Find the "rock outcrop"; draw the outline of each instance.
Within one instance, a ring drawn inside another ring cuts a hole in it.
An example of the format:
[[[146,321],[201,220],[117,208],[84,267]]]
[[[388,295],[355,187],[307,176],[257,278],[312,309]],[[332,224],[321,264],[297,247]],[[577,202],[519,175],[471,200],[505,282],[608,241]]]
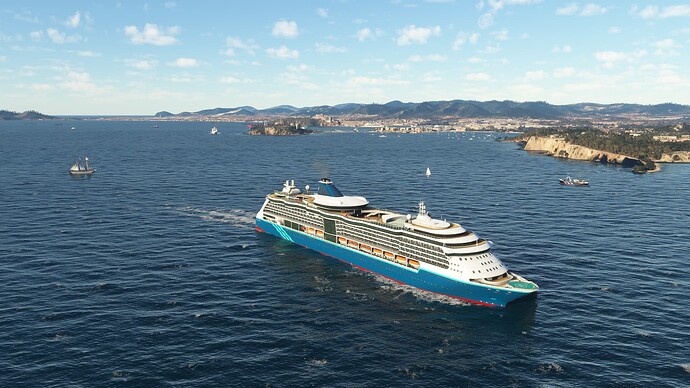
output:
[[[566,142],[563,138],[555,137],[540,137],[532,136],[526,142],[524,149],[528,151],[541,151],[555,157],[599,162],[606,163],[614,163],[626,166],[633,166],[642,163],[639,159],[625,155],[592,149],[578,145]]]
[[[679,151],[669,154],[663,154],[660,159],[654,161],[656,162],[667,163],[675,162],[676,163],[690,163],[690,151]]]
[[[293,126],[284,125],[270,126],[258,125],[252,127],[247,133],[250,135],[280,136],[291,136],[307,134],[313,133],[313,131],[308,129],[298,127],[296,128]]]

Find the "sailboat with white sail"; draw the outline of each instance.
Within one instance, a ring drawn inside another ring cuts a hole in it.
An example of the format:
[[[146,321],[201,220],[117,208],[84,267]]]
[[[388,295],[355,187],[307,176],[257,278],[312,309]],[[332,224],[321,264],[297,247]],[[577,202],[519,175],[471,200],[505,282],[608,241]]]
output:
[[[88,162],[89,160],[87,156],[84,156],[83,164],[81,158],[77,157],[74,164],[73,163],[68,172],[72,175],[91,175],[96,170],[90,167]]]
[[[425,173],[426,177],[430,177],[431,173],[430,169],[428,166]]]

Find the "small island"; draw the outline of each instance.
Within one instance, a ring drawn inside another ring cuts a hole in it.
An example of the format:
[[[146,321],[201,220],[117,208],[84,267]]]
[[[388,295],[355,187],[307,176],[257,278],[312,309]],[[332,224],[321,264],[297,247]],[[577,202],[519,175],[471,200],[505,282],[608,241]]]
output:
[[[315,132],[307,127],[311,124],[311,119],[298,119],[292,118],[290,119],[280,120],[269,124],[264,122],[250,124],[248,134],[251,135],[278,136],[292,136],[310,134]]]
[[[58,118],[56,117],[45,115],[36,111],[32,110],[26,111],[21,113],[12,111],[4,110],[0,110],[0,120],[54,120]]]

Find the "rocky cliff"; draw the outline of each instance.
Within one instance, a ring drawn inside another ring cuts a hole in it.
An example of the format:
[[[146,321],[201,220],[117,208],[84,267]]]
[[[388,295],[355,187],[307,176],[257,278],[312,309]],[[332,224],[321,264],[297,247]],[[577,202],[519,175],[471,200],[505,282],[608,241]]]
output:
[[[563,138],[553,137],[540,137],[532,136],[527,141],[523,149],[529,151],[542,151],[555,157],[610,163],[615,163],[627,166],[632,166],[640,163],[639,159],[624,155],[592,149],[578,145],[567,143]]]
[[[541,137],[531,136],[526,143],[524,149],[528,151],[542,151],[555,157],[568,158],[572,159],[615,163],[630,166],[640,164],[640,160],[630,156],[592,149],[578,145],[567,143],[563,138],[555,137]],[[670,154],[664,154],[653,162],[668,163],[674,162],[679,163],[690,163],[690,151],[678,151]]]
[[[668,163],[668,162],[685,163],[690,163],[690,151],[678,151],[670,154],[663,154],[659,160],[655,160],[655,162]]]

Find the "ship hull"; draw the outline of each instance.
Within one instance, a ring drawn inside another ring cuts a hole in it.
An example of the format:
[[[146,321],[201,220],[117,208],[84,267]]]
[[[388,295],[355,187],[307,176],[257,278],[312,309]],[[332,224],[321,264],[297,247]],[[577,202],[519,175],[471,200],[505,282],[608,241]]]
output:
[[[327,241],[293,229],[284,227],[262,219],[256,218],[257,230],[270,234],[350,264],[363,270],[381,275],[396,282],[412,286],[419,289],[460,299],[470,303],[489,306],[504,307],[512,301],[537,294],[535,292],[528,292],[512,291],[496,287],[467,282],[449,278],[422,268],[418,270],[393,263],[387,260],[341,245]]]

